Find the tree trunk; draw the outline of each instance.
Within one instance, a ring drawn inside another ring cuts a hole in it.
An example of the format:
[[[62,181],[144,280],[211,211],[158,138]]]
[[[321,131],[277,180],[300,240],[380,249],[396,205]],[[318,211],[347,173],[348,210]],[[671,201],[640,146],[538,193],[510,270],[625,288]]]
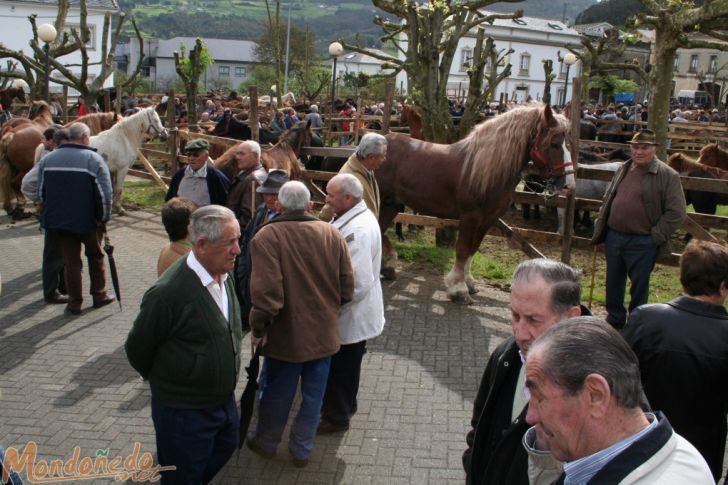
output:
[[[658,29],[656,35],[656,64],[660,68],[653,69],[650,74],[650,99],[648,123],[648,127],[655,132],[658,145],[658,158],[666,160],[669,126],[668,122],[669,118],[670,97],[672,92],[672,83],[674,67],[674,59],[677,49],[677,45],[669,39],[672,33],[662,31]]]

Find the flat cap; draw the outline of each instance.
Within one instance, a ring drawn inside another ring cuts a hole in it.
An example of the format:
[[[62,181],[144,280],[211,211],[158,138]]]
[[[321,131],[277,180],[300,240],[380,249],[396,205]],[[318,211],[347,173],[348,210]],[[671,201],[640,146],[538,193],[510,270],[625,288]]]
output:
[[[256,189],[256,192],[264,194],[277,194],[285,183],[290,180],[286,171],[279,169],[271,169],[264,183]]]
[[[209,143],[203,139],[199,138],[190,142],[185,145],[185,153],[196,152],[204,150],[209,150]]]

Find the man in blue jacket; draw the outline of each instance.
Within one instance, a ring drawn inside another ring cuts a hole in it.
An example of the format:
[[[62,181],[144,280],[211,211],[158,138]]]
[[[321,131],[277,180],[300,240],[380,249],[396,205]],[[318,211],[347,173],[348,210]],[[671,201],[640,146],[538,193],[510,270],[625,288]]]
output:
[[[112,191],[109,169],[101,156],[92,148],[88,146],[90,131],[86,124],[76,123],[68,128],[70,141],[55,150],[40,160],[38,171],[38,196],[42,203],[41,226],[47,231],[54,234],[54,238],[61,247],[65,266],[65,276],[68,300],[65,312],[75,315],[81,314],[82,296],[82,276],[81,245],[85,248],[90,278],[90,292],[93,298],[93,308],[100,308],[114,301],[107,295],[103,253],[101,243],[105,228],[105,224],[110,218],[111,211]]]

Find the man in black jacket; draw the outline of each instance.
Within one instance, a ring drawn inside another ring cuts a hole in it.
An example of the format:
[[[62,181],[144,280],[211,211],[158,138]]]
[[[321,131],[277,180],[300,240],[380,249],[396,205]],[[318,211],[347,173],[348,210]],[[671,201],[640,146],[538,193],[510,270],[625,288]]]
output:
[[[546,330],[558,322],[589,311],[580,306],[580,273],[567,265],[549,259],[533,259],[521,263],[514,272],[511,284],[511,319],[513,335],[500,345],[491,355],[481,381],[475,402],[471,422],[472,428],[466,438],[468,448],[462,456],[468,484],[474,485],[487,484],[528,484],[527,466],[527,455],[520,442],[528,427],[525,418],[528,407],[528,399],[524,392],[523,361],[532,342]]]
[[[728,388],[724,385],[728,378],[728,313],[724,307],[728,291],[728,248],[719,244],[695,240],[685,249],[680,261],[680,278],[684,294],[667,303],[643,305],[635,309],[623,331],[623,335],[638,357],[644,390],[652,408],[663,412],[675,430],[697,448],[707,462],[716,481],[721,477],[727,431],[726,418],[728,411]]]

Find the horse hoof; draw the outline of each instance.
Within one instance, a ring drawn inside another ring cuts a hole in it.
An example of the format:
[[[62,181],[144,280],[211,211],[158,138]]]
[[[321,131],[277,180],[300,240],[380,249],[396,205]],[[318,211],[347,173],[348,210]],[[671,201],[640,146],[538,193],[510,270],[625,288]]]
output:
[[[468,293],[471,295],[477,294],[479,291],[474,284],[467,284]]]
[[[473,302],[472,298],[467,293],[463,293],[457,292],[459,293],[451,294],[450,297],[451,301],[456,304],[465,305],[471,305]]]
[[[33,217],[33,213],[26,212],[21,209],[21,210],[16,209],[10,213],[11,219],[13,221],[18,221],[26,219]]]
[[[386,280],[392,281],[396,280],[396,269],[394,268],[382,268],[381,271],[382,277]]]

